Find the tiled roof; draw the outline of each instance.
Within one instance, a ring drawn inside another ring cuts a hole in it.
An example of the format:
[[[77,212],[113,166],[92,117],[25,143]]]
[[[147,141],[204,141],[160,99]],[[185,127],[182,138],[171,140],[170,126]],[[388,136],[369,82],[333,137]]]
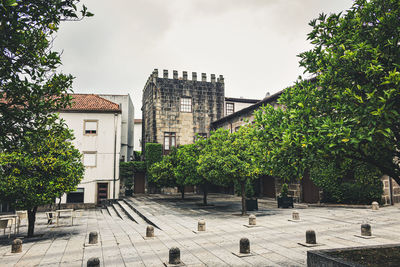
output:
[[[86,111],[87,112],[121,112],[119,105],[106,99],[94,94],[71,94],[72,98],[73,97],[71,106],[61,110],[65,112],[82,112]]]

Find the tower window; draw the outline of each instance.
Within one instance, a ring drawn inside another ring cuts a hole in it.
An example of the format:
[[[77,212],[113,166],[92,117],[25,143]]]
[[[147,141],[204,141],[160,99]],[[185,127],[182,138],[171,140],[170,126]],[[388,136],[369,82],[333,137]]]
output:
[[[180,111],[183,112],[190,112],[188,113],[192,112],[192,98],[188,97],[182,97],[180,101]]]

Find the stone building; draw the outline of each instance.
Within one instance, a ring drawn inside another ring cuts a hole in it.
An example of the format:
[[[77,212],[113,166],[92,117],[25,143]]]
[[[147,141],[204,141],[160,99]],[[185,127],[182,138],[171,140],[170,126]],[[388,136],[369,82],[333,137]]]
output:
[[[142,150],[144,150],[146,142],[157,143],[163,144],[164,153],[167,154],[173,146],[193,143],[197,135],[204,136],[209,136],[211,122],[219,119],[224,116],[224,79],[221,74],[218,78],[212,73],[208,81],[206,74],[202,73],[200,79],[197,79],[197,73],[193,72],[190,80],[186,71],[183,71],[182,77],[178,77],[178,73],[175,69],[171,79],[168,74],[168,70],[163,70],[163,76],[159,77],[158,71],[156,68],[148,79],[143,90],[142,119]]]
[[[262,100],[254,104],[237,111],[211,123],[211,128],[214,130],[221,128],[227,129],[231,132],[237,131],[240,127],[252,122],[254,119],[254,111],[255,111],[266,105],[272,105],[277,109],[278,105],[277,101],[283,91],[281,91],[271,95],[269,95]],[[319,201],[319,190],[312,182],[306,174],[300,183],[298,182],[289,183],[289,194],[294,197],[297,202],[301,202],[314,203]],[[260,195],[267,197],[274,198],[279,195],[282,185],[281,179],[271,176],[263,176],[258,179],[259,185],[258,187]]]

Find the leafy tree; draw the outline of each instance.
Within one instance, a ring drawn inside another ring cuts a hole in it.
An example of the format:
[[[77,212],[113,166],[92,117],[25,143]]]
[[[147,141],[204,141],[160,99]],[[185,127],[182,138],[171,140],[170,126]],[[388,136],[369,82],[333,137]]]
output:
[[[37,206],[51,202],[57,197],[74,189],[83,175],[83,169],[80,163],[80,156],[68,140],[72,140],[73,136],[58,119],[56,112],[68,106],[71,102],[71,98],[67,93],[71,88],[73,76],[57,73],[57,68],[61,63],[60,54],[52,50],[52,43],[61,21],[70,20],[79,20],[86,16],[93,16],[83,5],[79,18],[77,8],[78,0],[68,0],[64,1],[52,0],[47,1],[29,0],[20,1],[14,0],[0,1],[0,143],[1,158],[0,183],[0,199],[14,202],[19,207],[28,209],[28,217],[29,221],[28,236],[32,236],[34,231],[34,223]]]
[[[224,129],[219,129],[211,134],[202,153],[199,158],[199,172],[209,181],[215,184],[224,185],[235,182],[239,184],[241,189],[242,205],[242,215],[246,214],[246,196],[245,191],[246,183],[258,177],[261,172],[260,168],[255,162],[258,155],[255,152],[254,145],[256,144],[255,140],[250,133],[249,128],[245,127],[241,127],[238,132],[232,133]]]
[[[28,237],[32,237],[34,233],[34,228],[37,206],[53,203],[55,198],[69,192],[74,191],[82,178],[84,171],[84,167],[81,161],[81,154],[74,147],[70,141],[73,137],[71,131],[65,128],[63,124],[59,123],[46,130],[47,134],[38,141],[34,135],[35,142],[31,142],[30,138],[31,134],[26,134],[25,139],[20,148],[0,153],[0,198],[8,201],[13,204],[16,208],[26,209],[28,212]]]
[[[272,131],[276,130],[278,137],[280,131],[282,137],[275,140],[284,140],[283,145],[271,140],[273,161],[281,161],[280,156],[292,154],[299,158],[297,165],[298,170],[307,168],[319,159],[337,160],[350,159],[374,166],[400,183],[400,166],[398,160],[400,156],[400,71],[400,48],[399,44],[400,30],[400,6],[398,0],[356,0],[351,9],[344,13],[328,15],[323,14],[309,24],[314,28],[307,37],[315,47],[311,50],[300,54],[300,65],[316,77],[311,81],[301,80],[294,86],[285,90],[278,102],[286,108],[281,113],[284,123],[279,130],[273,127]],[[267,120],[266,113],[258,118]],[[272,130],[264,128],[265,132]]]
[[[54,113],[70,104],[71,99],[67,92],[71,88],[73,76],[55,72],[57,68],[61,63],[60,54],[51,50],[53,39],[53,35],[58,29],[60,22],[66,20],[79,20],[86,16],[93,16],[84,5],[81,11],[81,17],[78,18],[76,4],[80,1],[72,0],[61,1],[55,0],[44,1],[32,0],[17,1],[13,0],[0,1],[0,102],[0,150],[17,148],[26,134],[33,132],[46,134],[47,125],[53,121]],[[30,140],[35,137],[30,135]]]
[[[179,147],[177,151],[177,163],[174,174],[177,180],[180,184],[191,185],[198,185],[202,186],[203,190],[203,204],[207,206],[208,182],[206,179],[198,170],[199,165],[198,161],[204,147],[207,141],[204,139],[200,138],[193,144],[184,145]]]
[[[185,191],[184,192],[185,179],[177,179],[175,174],[175,170],[177,166],[177,148],[173,147],[168,155],[163,156],[161,161],[156,162],[152,164],[149,170],[150,177],[150,181],[155,185],[159,187],[178,187],[181,193],[182,199],[184,199],[184,195]]]

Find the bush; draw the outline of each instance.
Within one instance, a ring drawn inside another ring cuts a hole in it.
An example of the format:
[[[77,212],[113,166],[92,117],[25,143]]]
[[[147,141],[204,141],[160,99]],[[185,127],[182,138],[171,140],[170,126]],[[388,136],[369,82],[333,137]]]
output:
[[[145,158],[146,166],[147,170],[149,170],[152,164],[153,164],[162,160],[162,145],[157,143],[146,143],[145,148]]]
[[[146,171],[146,163],[143,161],[131,161],[129,162],[121,162],[120,165],[120,176],[122,181],[123,179],[126,188],[130,189],[133,185],[133,178],[135,173],[145,173]]]
[[[357,204],[369,204],[374,201],[381,202],[381,199],[383,191],[383,186],[380,178],[382,175],[377,169],[364,163],[356,162],[349,160],[344,160],[340,161],[321,161],[315,164],[310,171],[310,178],[323,192],[323,196],[322,201],[332,203]]]

